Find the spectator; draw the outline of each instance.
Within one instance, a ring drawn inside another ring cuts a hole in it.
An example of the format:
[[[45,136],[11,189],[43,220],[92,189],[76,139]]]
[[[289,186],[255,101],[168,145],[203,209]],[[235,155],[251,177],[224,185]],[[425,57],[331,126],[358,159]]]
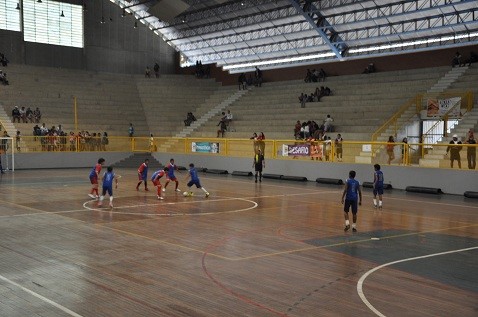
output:
[[[312,80],[312,73],[309,68],[308,70],[307,68],[307,71],[306,76],[304,80],[306,83],[310,83]]]
[[[16,105],[12,111],[12,120],[14,124],[15,122],[15,120],[17,120],[19,124],[20,122],[21,114],[19,108],[18,110],[18,106],[17,107]]]
[[[34,121],[33,112],[30,107],[27,107],[26,112],[26,117],[27,121],[29,121],[31,123],[35,122]]]
[[[233,115],[230,110],[227,110],[226,118],[225,119],[228,131],[231,131],[233,128],[231,124],[233,120]]]
[[[21,148],[20,150],[21,134],[21,132],[17,130],[16,135],[15,141],[16,145],[16,148],[17,152],[20,152]]]
[[[40,126],[39,128],[38,124],[36,124],[33,128],[33,135],[35,138],[34,139],[36,142],[37,138],[35,137],[39,136],[41,136]]]
[[[1,70],[0,71],[0,82],[4,85],[9,85],[9,81],[7,79],[7,74],[5,73]]]
[[[394,152],[394,143],[395,141],[393,136],[389,136],[389,138],[386,146],[386,150],[388,157],[388,164],[390,165],[393,160],[395,159]]]
[[[294,137],[296,140],[300,139],[300,136],[301,124],[300,120],[297,120],[297,121],[294,128]]]
[[[302,139],[306,139],[309,138],[310,135],[309,130],[309,122],[303,122],[301,127],[300,134]]]
[[[312,72],[311,81],[313,82],[317,82],[318,80],[319,75],[319,71],[315,69],[313,69]]]
[[[0,53],[0,62],[3,67],[7,67],[9,62],[9,61],[3,53]]]
[[[151,76],[151,70],[148,65],[145,70],[145,76],[146,78],[150,78]]]
[[[107,132],[104,132],[101,140],[101,147],[102,151],[106,151],[106,145],[110,144],[109,143],[108,134]]]
[[[472,51],[471,53],[470,51],[470,58],[465,61],[462,66],[465,66],[466,63],[468,63],[468,66],[471,66],[471,63],[475,63],[478,62],[478,54]]]
[[[325,71],[321,68],[319,72],[318,73],[318,79],[319,83],[321,81],[325,81],[326,75]]]
[[[370,63],[364,70],[363,72],[364,74],[368,74],[376,72],[375,65],[374,67],[374,63]]]
[[[247,85],[248,87],[253,85],[254,81],[252,75],[253,74],[249,74],[249,76],[247,80]]]
[[[325,119],[324,122],[324,132],[331,132],[333,129],[332,122],[334,121],[332,117],[328,114]]]
[[[75,135],[73,131],[70,131],[69,138],[69,150],[72,151],[76,151],[76,141],[77,137]]]
[[[22,123],[26,123],[27,121],[26,114],[26,110],[24,106],[22,106],[20,110],[20,115],[22,122]]]
[[[239,90],[241,90],[241,86],[242,86],[242,90],[246,90],[247,86],[247,82],[245,73],[241,73],[241,74],[238,79]]]
[[[263,75],[261,70],[256,66],[255,69],[255,75],[256,85],[257,87],[261,87],[263,80]]]
[[[407,137],[404,137],[402,140],[401,153],[401,160],[404,165],[407,164],[406,156],[409,156],[408,152],[409,148],[408,145],[408,141]]]
[[[132,123],[130,123],[130,125],[128,129],[128,133],[130,138],[134,137],[134,128]]]
[[[156,78],[159,78],[160,76],[160,72],[159,74],[160,68],[160,67],[158,63],[155,63],[154,67],[153,68],[155,75]]]
[[[37,106],[36,108],[33,112],[33,116],[34,120],[35,123],[39,123],[41,119],[42,115],[40,110]]]
[[[473,129],[470,129],[468,133],[467,138],[465,142],[465,144],[469,144],[469,146],[467,146],[467,154],[468,168],[474,170],[476,167],[476,145],[477,143],[475,138],[474,137],[474,133]]]
[[[461,54],[458,52],[456,52],[456,53],[452,60],[452,67],[458,66],[458,67],[462,65],[461,58]]]
[[[448,155],[449,151],[451,153],[450,158],[450,165],[452,169],[454,164],[454,160],[457,160],[458,164],[458,166],[461,170],[461,161],[460,152],[462,148],[461,143],[462,145],[462,142],[458,140],[458,137],[455,133],[452,137],[452,140],[448,143],[451,144],[447,147],[446,151],[446,155]]]
[[[196,121],[196,119],[192,112],[188,112],[187,115],[187,117],[184,121],[185,126],[190,126],[192,122]]]
[[[226,129],[227,129],[227,126],[225,120],[221,120],[218,125],[219,126],[221,127],[217,130],[217,136],[219,139],[219,136],[224,137]]]
[[[301,106],[301,108],[305,108],[306,99],[306,95],[303,93],[301,93],[301,94],[298,98],[300,102]]]
[[[258,136],[257,138],[258,146],[262,153],[264,154],[265,152],[265,136],[263,132],[261,132]]]
[[[342,162],[343,151],[342,142],[343,144],[343,139],[341,135],[342,134],[337,134],[337,136],[334,142],[335,144],[336,153],[337,161]]]

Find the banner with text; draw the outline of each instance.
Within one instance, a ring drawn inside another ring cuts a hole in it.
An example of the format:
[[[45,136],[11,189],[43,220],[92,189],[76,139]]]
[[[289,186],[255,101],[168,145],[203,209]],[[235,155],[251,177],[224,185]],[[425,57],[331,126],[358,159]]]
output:
[[[309,156],[310,154],[310,146],[309,144],[305,144],[289,145],[283,144],[282,149],[282,155],[285,156]]]
[[[191,149],[193,153],[219,153],[219,143],[213,142],[192,142],[191,145]]]
[[[457,118],[461,117],[461,97],[453,97],[455,98],[441,99],[427,99],[427,117],[442,117],[446,115],[450,118]]]

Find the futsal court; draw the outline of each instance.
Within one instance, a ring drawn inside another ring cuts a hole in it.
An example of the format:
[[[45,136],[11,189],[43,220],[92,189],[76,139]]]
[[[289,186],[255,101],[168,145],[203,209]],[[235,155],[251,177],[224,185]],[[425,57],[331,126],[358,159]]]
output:
[[[142,186],[136,191],[137,169],[114,169],[120,176],[118,189],[114,190],[114,208],[98,208],[96,201],[90,199],[89,169],[20,170],[2,175],[0,182],[0,316],[351,316],[478,316],[478,201],[460,196],[413,194],[394,189],[385,191],[382,211],[373,208],[371,189],[363,188],[363,204],[359,207],[357,233],[345,232],[341,201],[342,187],[311,182],[291,182],[267,179],[255,184],[252,177],[199,174],[202,184],[212,195],[208,198],[197,188],[193,197],[184,197],[186,172],[177,173],[181,192],[174,192],[174,183],[169,184],[163,201],[156,199],[156,190],[149,181],[149,192]],[[373,176],[357,175],[358,181],[367,181]]]

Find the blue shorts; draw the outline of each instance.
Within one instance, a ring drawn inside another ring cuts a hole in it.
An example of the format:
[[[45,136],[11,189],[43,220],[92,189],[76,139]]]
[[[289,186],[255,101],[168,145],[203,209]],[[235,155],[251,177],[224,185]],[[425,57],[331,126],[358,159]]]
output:
[[[191,187],[192,185],[196,185],[197,188],[201,188],[202,187],[199,180],[194,180],[196,181],[190,180],[187,184],[188,187]]]
[[[344,203],[344,212],[348,213],[351,206],[352,212],[352,214],[357,214],[358,208],[358,204],[357,200],[348,200],[346,199]]]
[[[110,195],[108,196],[112,196],[113,190],[112,191],[112,186],[106,186],[108,187],[103,186],[102,194],[104,197],[107,192]]]
[[[379,187],[373,189],[373,194],[375,197],[378,193],[378,195],[383,195],[383,186],[379,186]]]

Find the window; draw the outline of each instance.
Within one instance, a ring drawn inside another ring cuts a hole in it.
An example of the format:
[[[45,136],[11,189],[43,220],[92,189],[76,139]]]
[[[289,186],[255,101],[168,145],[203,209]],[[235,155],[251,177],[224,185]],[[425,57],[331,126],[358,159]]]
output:
[[[34,0],[23,0],[24,38],[25,41],[65,46],[77,47],[81,48],[84,46],[83,39],[83,11],[82,6],[47,0],[43,0],[41,4]]]
[[[21,31],[20,18],[20,10],[16,9],[19,2],[18,0],[0,0],[0,29],[15,31]]]

